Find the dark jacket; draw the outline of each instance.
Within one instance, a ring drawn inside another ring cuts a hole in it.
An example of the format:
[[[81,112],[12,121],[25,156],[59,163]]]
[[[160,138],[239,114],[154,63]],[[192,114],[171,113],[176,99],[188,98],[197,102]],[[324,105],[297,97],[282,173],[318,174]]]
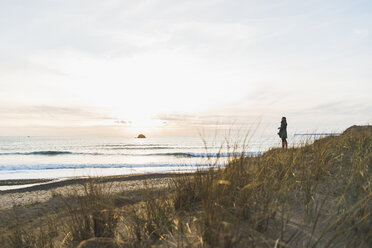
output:
[[[281,123],[281,125],[279,129],[280,129],[278,133],[279,137],[283,139],[286,139],[287,137],[287,124],[286,120],[282,120]]]

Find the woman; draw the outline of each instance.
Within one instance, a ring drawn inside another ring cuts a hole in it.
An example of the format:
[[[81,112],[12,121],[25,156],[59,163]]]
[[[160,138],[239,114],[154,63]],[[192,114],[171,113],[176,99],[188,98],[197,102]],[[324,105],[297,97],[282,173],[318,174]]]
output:
[[[287,143],[286,137],[287,139],[287,126],[286,117],[282,117],[281,124],[282,125],[278,128],[279,130],[278,134],[279,136],[282,140],[282,148],[287,148],[288,144]]]

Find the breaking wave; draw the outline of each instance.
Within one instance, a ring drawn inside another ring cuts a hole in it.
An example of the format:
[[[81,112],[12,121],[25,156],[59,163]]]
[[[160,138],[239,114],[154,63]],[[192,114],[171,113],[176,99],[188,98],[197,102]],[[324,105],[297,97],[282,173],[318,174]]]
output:
[[[175,153],[164,153],[150,154],[155,156],[158,155],[170,156],[183,157],[198,157],[202,158],[217,157],[230,157],[249,156],[255,156],[263,154],[260,152],[247,152],[243,153],[239,152],[231,153],[202,153],[182,152],[177,152]]]
[[[254,156],[262,154],[261,152],[248,152],[242,153],[238,152],[232,153],[204,153],[182,152],[172,152],[166,153],[162,152],[156,153],[108,153],[86,152],[81,152],[59,151],[34,151],[32,152],[26,152],[4,153],[0,153],[0,156],[9,156],[13,155],[26,156],[47,156],[70,155],[91,155],[96,156],[94,155],[109,156],[115,155],[134,156],[166,156],[183,157],[187,158],[188,157],[192,158],[193,157],[205,158],[214,157],[228,157],[249,156]]]
[[[75,154],[79,154],[80,153],[76,153],[65,151],[34,151],[32,152],[23,152],[5,153],[0,153],[0,155],[44,155],[48,156],[63,155]]]
[[[189,167],[191,164],[41,164],[39,165],[4,165],[0,166],[0,171],[19,171],[42,170],[46,170],[77,169],[100,169],[121,168],[142,168],[146,167],[148,168],[163,167],[176,168]],[[199,164],[197,165],[192,165],[196,168],[206,166],[209,164]]]

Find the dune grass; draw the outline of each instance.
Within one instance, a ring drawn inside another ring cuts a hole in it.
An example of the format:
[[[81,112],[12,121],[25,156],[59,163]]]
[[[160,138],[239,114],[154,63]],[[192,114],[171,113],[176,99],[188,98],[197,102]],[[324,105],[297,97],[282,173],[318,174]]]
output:
[[[150,185],[127,204],[118,204],[125,193],[113,193],[98,183],[85,184],[83,195],[76,195],[74,203],[66,200],[66,211],[52,218],[47,218],[43,225],[31,231],[29,226],[17,223],[11,228],[1,242],[6,247],[75,247],[80,243],[80,247],[89,247],[88,244],[101,244],[101,247],[372,247],[372,126],[358,127],[354,126],[346,130],[342,135],[327,137],[297,148],[281,149],[271,149],[262,155],[254,157],[231,157],[225,168],[215,167],[212,160],[210,170],[197,171],[193,174],[175,177],[166,189],[154,188]],[[239,147],[232,145],[231,149],[235,152]],[[64,224],[58,225],[62,219]]]

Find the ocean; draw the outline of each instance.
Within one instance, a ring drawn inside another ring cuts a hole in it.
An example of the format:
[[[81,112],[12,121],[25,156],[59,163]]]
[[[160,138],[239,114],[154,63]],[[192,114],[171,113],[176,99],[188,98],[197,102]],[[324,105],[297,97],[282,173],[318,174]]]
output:
[[[0,137],[0,180],[11,179],[59,178],[83,176],[99,176],[129,174],[163,172],[177,172],[194,171],[198,168],[203,168],[215,163],[223,165],[223,157],[231,156],[232,151],[225,146],[220,147],[224,143],[223,139],[205,139],[206,143],[199,137],[153,137],[144,139],[117,137]],[[267,148],[255,142],[246,151],[247,155],[257,155]],[[242,151],[243,141],[239,144],[230,144],[239,147],[238,151]],[[217,160],[218,153],[221,158]]]
[[[151,137],[143,139],[121,137],[0,137],[0,180],[15,179],[44,179],[89,176],[101,176],[164,172],[184,172],[207,168],[212,165],[224,166],[227,156],[239,155],[243,149],[246,156],[254,156],[262,153],[272,147],[279,147],[281,142],[277,135],[251,137],[248,141],[240,140],[234,140],[227,142],[224,137],[218,138],[207,138],[193,137]],[[290,146],[300,141],[300,137],[290,139]],[[234,145],[237,148],[234,155],[232,152]],[[229,143],[229,147],[225,144]]]

